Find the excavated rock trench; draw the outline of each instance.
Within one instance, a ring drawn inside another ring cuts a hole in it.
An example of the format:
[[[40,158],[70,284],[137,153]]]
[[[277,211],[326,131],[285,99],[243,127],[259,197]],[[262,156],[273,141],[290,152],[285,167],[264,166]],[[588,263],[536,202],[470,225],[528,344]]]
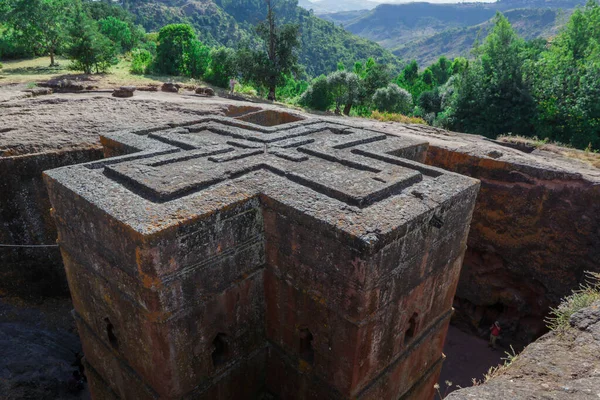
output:
[[[475,136],[452,133],[433,128],[381,123],[357,119],[352,123],[392,133],[396,132],[430,140],[427,164],[480,179],[482,183],[470,232],[467,251],[455,300],[454,325],[485,338],[492,321],[499,320],[503,327],[503,344],[525,345],[546,332],[544,319],[550,309],[582,281],[584,271],[600,271],[600,170],[578,161],[537,150],[530,154]],[[115,99],[99,94],[64,94],[32,99],[14,98],[0,104],[0,243],[19,244],[52,244],[56,236],[41,176],[43,170],[101,157],[97,135],[99,131],[138,129],[162,123],[191,121],[201,115],[214,114],[238,117],[263,109],[274,110],[275,106],[236,102],[217,98],[209,100],[190,95],[159,93],[144,93],[127,100]],[[67,295],[58,249],[15,249],[0,249],[0,293],[37,298],[49,295]],[[26,353],[30,363],[20,364],[21,355],[12,353],[12,368],[25,370],[36,366],[40,359],[61,359],[70,362],[66,352],[61,350],[52,355],[44,353],[49,348],[62,349],[65,337],[74,350],[78,346],[76,336],[69,332],[42,336],[44,341],[36,354],[35,329],[48,330],[31,324],[5,323],[4,318],[0,322],[0,343],[3,348],[14,346],[13,337],[31,344]],[[3,380],[18,388],[14,398],[27,398],[28,386],[19,382],[40,380],[39,375],[6,375],[5,367]],[[459,342],[468,339],[451,329],[448,355],[462,351]],[[481,369],[500,357],[501,352],[485,354]],[[36,398],[39,388],[33,383],[30,395]],[[261,117],[274,118],[275,113],[265,113]],[[59,376],[73,367],[60,368]],[[464,378],[476,369],[461,372]],[[449,357],[447,365],[456,362]]]

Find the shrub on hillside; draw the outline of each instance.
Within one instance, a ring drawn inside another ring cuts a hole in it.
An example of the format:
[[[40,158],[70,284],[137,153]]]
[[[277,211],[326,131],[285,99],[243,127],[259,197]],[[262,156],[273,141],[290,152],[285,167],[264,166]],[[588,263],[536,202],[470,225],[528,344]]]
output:
[[[326,111],[333,105],[333,98],[328,86],[327,77],[322,75],[313,80],[311,84],[305,92],[300,96],[299,103],[301,106],[321,111]]]
[[[407,114],[411,111],[412,105],[412,96],[407,90],[400,88],[397,84],[391,83],[387,87],[378,89],[373,96],[373,102],[377,110],[384,112]]]
[[[198,40],[196,40],[192,43],[189,55],[189,75],[194,78],[203,78],[207,72],[210,64],[211,58],[211,49]]]
[[[196,35],[192,27],[186,24],[169,24],[160,29],[157,41],[158,41],[156,63],[156,71],[170,75],[189,75],[189,68],[190,55],[193,46],[196,40]]]
[[[132,74],[136,74],[141,75],[149,73],[150,67],[153,61],[153,57],[151,53],[147,50],[143,49],[136,49],[132,51],[132,61],[130,71]]]
[[[423,119],[419,117],[413,117],[395,113],[388,113],[376,111],[371,112],[371,118],[379,121],[386,122],[396,122],[410,124],[416,124],[427,125],[427,122]]]
[[[341,106],[344,106],[343,114],[349,115],[353,105],[358,102],[361,89],[361,83],[358,75],[352,72],[342,71],[336,71],[328,75],[327,82],[335,104],[335,110],[338,115],[341,111]]]
[[[100,33],[97,23],[85,15],[85,13],[80,13],[76,19],[71,31],[71,42],[66,52],[73,63],[68,67],[73,70],[82,71],[87,74],[91,74],[92,72],[101,73],[107,72],[111,65],[115,64],[119,61],[116,56],[117,50],[113,42],[109,39]]]
[[[225,88],[229,87],[229,80],[236,75],[237,66],[235,50],[224,47],[211,49],[210,56],[210,65],[208,73],[206,75],[206,80],[218,86]]]

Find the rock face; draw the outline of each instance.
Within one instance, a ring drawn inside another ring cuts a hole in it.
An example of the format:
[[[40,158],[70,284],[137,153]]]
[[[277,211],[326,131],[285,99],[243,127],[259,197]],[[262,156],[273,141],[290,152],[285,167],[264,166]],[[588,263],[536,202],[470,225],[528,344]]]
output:
[[[558,305],[561,299],[579,286],[586,271],[600,271],[600,170],[579,160],[544,150],[493,141],[479,136],[451,132],[423,126],[375,123],[356,119],[356,124],[427,140],[430,144],[426,159],[427,164],[476,178],[481,182],[455,304],[454,323],[483,335],[495,320],[500,320],[503,327],[502,337],[507,343],[526,344],[546,332],[544,321],[550,307]]]
[[[1,356],[0,381],[0,397],[4,400],[55,400],[80,399],[83,393],[68,393],[68,379],[77,367],[71,366],[76,359],[75,353],[81,352],[81,345],[74,329],[73,321],[69,312],[71,308],[69,299],[53,300],[40,305],[14,305],[0,298],[0,352]]]
[[[68,291],[60,254],[56,244],[57,232],[50,214],[50,204],[42,177],[42,172],[49,169],[98,159],[102,157],[102,152],[96,145],[87,148],[67,150],[0,158],[0,243],[10,247],[0,247],[0,291],[26,296],[33,295],[50,296],[59,295],[68,296]]]
[[[178,93],[181,88],[181,85],[176,83],[168,82],[167,82],[162,85],[161,89],[163,92]]]
[[[152,398],[247,399],[266,391],[284,399],[429,399],[443,360],[442,348],[451,313],[451,304],[462,262],[470,219],[478,187],[478,181],[421,164],[427,149],[427,142],[319,120],[286,114],[277,117],[265,112],[250,117],[253,122],[265,121],[263,126],[233,118],[207,117],[190,123],[165,125],[138,132],[118,132],[101,135],[106,154],[122,157],[45,172],[85,354],[90,365],[92,394],[97,398],[147,399]]]
[[[131,97],[133,96],[136,89],[136,87],[134,86],[123,86],[119,88],[114,90],[112,94],[113,97],[126,98]]]
[[[49,95],[53,93],[53,90],[50,88],[35,88],[28,91],[33,95],[31,96],[36,96]]]
[[[200,87],[195,89],[195,93],[197,94],[209,96],[213,96],[215,95],[215,91],[211,88],[205,87]]]
[[[0,292],[27,296],[44,296],[57,295],[68,296],[68,290],[60,253],[56,245],[57,234],[54,222],[50,214],[51,207],[41,173],[49,169],[96,160],[103,156],[98,134],[116,129],[142,128],[170,121],[191,121],[203,113],[222,114],[227,108],[223,106],[204,106],[202,110],[193,107],[147,100],[143,102],[125,101],[109,98],[86,97],[69,99],[52,96],[15,101],[0,104],[0,244],[11,247],[0,246]]]
[[[455,150],[432,144],[427,155],[428,164],[480,179],[482,183],[476,206],[456,301],[457,317],[462,317],[464,322],[485,329],[495,320],[499,319],[505,328],[505,332],[521,342],[529,343],[545,331],[543,320],[548,311],[581,282],[584,271],[600,271],[600,171],[576,162],[568,165],[562,160],[539,153],[526,154],[513,149],[500,149],[488,146],[483,142],[476,153],[463,148]]]
[[[38,85],[43,87],[52,89],[55,92],[61,92],[65,93],[74,92],[80,92],[86,90],[92,90],[98,88],[92,84],[88,82],[82,81],[76,79],[60,78],[56,78],[58,79],[53,79],[46,82],[38,83]]]
[[[448,396],[447,400],[467,400],[476,399],[481,400],[512,399],[519,400],[542,399],[587,400],[600,398],[600,301],[574,314],[570,319],[571,329],[564,333],[551,332],[528,346],[509,367],[482,385],[457,391]]]

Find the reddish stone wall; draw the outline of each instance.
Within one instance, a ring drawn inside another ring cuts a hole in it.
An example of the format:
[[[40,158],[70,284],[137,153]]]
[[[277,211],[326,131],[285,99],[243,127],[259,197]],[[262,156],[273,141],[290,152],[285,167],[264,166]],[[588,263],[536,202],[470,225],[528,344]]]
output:
[[[329,398],[333,399],[430,398],[443,359],[442,350],[479,182],[418,164],[409,158],[421,159],[427,147],[421,142],[319,121],[303,121],[280,128],[260,128],[235,119],[205,118],[190,126],[110,135],[103,139],[107,154],[122,157],[47,172],[47,182],[86,360],[93,370],[91,387],[96,398],[149,399],[248,399],[265,392],[282,399]]]
[[[15,245],[55,245],[57,237],[55,225],[50,215],[51,206],[42,176],[43,171],[63,166],[91,161],[102,157],[101,149],[90,148],[86,149],[63,151],[50,151],[42,153],[0,158],[0,244]],[[24,296],[51,296],[55,295],[68,296],[68,291],[59,249],[55,247],[0,247],[0,290],[6,294],[14,294]]]
[[[430,146],[427,158],[428,164],[482,180],[476,205],[455,304],[457,322],[485,331],[498,318],[502,323],[505,336],[525,342],[529,342],[545,332],[544,318],[552,306],[556,306],[561,298],[577,287],[584,277],[584,271],[600,271],[600,185],[564,168],[553,168],[543,165],[529,166],[514,162],[493,159],[463,152]]]

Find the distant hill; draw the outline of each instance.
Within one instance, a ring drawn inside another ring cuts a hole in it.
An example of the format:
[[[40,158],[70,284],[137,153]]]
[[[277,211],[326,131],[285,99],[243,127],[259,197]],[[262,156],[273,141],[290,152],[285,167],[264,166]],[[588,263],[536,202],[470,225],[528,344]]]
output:
[[[381,5],[358,19],[348,22],[345,26],[348,31],[377,42],[388,48],[394,48],[401,44],[438,33],[451,28],[465,27],[479,24],[493,17],[496,11],[496,7],[486,4],[477,4],[468,6],[449,4],[410,3],[409,4],[393,5],[387,4]]]
[[[433,35],[406,43],[393,50],[393,53],[403,60],[417,60],[420,66],[425,66],[434,62],[442,55],[452,58],[460,56],[468,56],[478,36],[483,40],[492,29],[493,23],[491,19],[484,23],[464,28],[449,29]],[[568,19],[573,10],[533,9],[508,10],[504,14],[518,33],[523,37],[528,40],[540,37],[548,38],[554,36],[558,30]]]
[[[477,3],[435,4],[422,2],[402,4],[382,4],[371,10],[323,14],[323,18],[343,26],[349,31],[360,36],[377,42],[405,60],[416,59],[423,65],[432,61],[441,55],[453,57],[460,55],[467,55],[479,31],[485,38],[490,26],[490,21],[498,10],[505,13],[520,34],[527,39],[552,35],[566,19],[560,17],[564,8],[568,14],[574,7],[584,4],[586,0],[501,0],[494,3]]]
[[[323,0],[319,1],[299,0],[298,5],[299,6],[308,10],[312,10],[318,14],[350,11],[361,10],[370,10],[376,7],[379,3],[366,0]]]
[[[235,48],[241,43],[257,41],[254,26],[266,18],[266,6],[264,0],[128,0],[123,2],[124,6],[136,16],[137,21],[149,31],[156,31],[166,24],[173,23],[190,23],[199,34],[201,40],[210,45],[222,45]],[[277,15],[282,22],[298,23],[301,28],[301,46],[299,54],[300,61],[309,75],[314,76],[335,70],[338,62],[351,65],[356,61],[363,61],[370,57],[375,58],[378,62],[389,63],[398,68],[401,63],[390,51],[367,39],[356,36],[331,22],[319,18],[297,5],[297,0],[277,0]]]

